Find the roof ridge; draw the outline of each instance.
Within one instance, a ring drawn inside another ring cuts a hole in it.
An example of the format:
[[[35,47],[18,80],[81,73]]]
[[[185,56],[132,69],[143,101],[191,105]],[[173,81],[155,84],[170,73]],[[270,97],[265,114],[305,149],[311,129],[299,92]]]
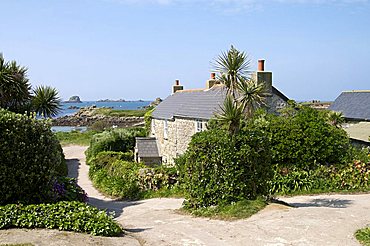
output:
[[[370,90],[350,90],[346,91],[342,91],[348,93],[361,92],[370,92]]]

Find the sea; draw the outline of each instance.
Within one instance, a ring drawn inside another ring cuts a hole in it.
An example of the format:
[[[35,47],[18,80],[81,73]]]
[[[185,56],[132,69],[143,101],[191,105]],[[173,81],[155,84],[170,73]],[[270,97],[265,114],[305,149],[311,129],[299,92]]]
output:
[[[77,112],[80,108],[85,107],[95,106],[99,108],[111,108],[117,110],[137,110],[149,105],[152,101],[143,101],[138,101],[113,102],[91,101],[85,101],[81,103],[62,103],[61,105],[62,109],[60,113],[55,118],[62,117],[68,115],[72,115]],[[53,126],[52,129],[55,132],[68,132],[76,130],[79,131],[87,131],[86,127],[59,126]]]

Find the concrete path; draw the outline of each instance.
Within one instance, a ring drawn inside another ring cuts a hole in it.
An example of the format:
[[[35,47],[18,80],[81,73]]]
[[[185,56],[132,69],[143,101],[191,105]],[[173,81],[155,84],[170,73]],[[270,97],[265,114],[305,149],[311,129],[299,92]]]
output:
[[[222,221],[199,218],[178,214],[175,210],[181,207],[183,199],[152,199],[133,202],[118,202],[104,196],[95,190],[88,178],[88,166],[86,166],[84,152],[87,148],[78,146],[63,147],[70,169],[70,175],[78,178],[78,182],[87,193],[90,199],[90,203],[100,208],[104,208],[116,212],[116,219],[128,231],[130,236],[136,238],[141,245],[359,245],[353,235],[356,230],[365,226],[370,223],[370,194],[350,195],[334,195],[300,196],[281,199],[297,208],[289,208],[274,204],[268,206],[262,211],[248,219],[235,221]]]

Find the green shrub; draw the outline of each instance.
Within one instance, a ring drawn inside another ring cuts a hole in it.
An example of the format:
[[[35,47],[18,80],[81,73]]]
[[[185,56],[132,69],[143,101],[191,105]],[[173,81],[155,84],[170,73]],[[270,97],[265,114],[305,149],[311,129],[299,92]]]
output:
[[[154,108],[149,110],[145,113],[144,117],[145,125],[146,136],[147,135],[149,135],[151,130],[152,114],[154,110]]]
[[[60,144],[51,130],[49,122],[44,120],[37,120],[31,117],[12,113],[5,110],[0,109],[0,200],[0,204],[14,203],[18,202],[27,203],[38,203],[46,201],[50,198],[50,190],[52,190],[52,181],[54,177],[66,175],[67,171],[66,165]]]
[[[370,245],[370,227],[365,227],[367,228],[364,228],[360,230],[356,231],[355,235],[357,240],[358,240],[363,244],[361,245],[368,246]]]
[[[122,230],[113,219],[112,217],[107,215],[105,212],[81,202],[66,202],[65,201],[52,204],[23,205],[21,204],[10,204],[0,207],[0,229],[5,229],[14,227],[25,228],[41,228],[56,229],[68,231],[85,232],[95,235],[106,236],[115,236],[121,234]]]
[[[74,178],[63,177],[59,177],[54,180],[53,185],[52,195],[53,201],[74,201],[87,202],[88,198],[87,199],[87,195],[83,189],[77,184],[77,180]]]
[[[102,164],[101,163],[93,162],[90,167],[89,175],[95,187],[104,193],[109,195],[124,198],[135,199],[139,197],[140,189],[138,178],[139,170],[145,167],[145,165],[139,163],[129,162],[120,160],[116,160],[111,162]]]
[[[98,133],[97,132],[88,130],[90,131],[80,132],[81,131],[62,132],[55,132],[55,134],[58,140],[60,141],[61,145],[75,144],[76,145],[89,145],[92,138],[94,134]]]
[[[293,167],[308,170],[313,169],[320,164],[324,165],[342,163],[348,162],[350,144],[348,136],[345,131],[329,124],[326,117],[325,113],[309,108],[304,107],[291,116],[283,117],[271,115],[265,118],[269,123],[266,128],[270,135],[272,151],[272,160],[274,164],[278,164],[281,167]]]
[[[93,167],[96,168],[100,169],[110,165],[112,163],[117,160],[129,161],[133,161],[134,157],[132,152],[127,152],[125,153],[121,152],[107,151],[103,151],[101,152],[100,152],[94,157],[90,159],[88,164],[91,166],[95,166]]]
[[[94,135],[91,141],[89,148],[86,153],[87,159],[88,160],[96,156],[99,152],[106,151],[118,151],[125,152],[132,151],[135,145],[135,137],[145,136],[145,130],[142,128],[133,128],[129,129],[116,129],[107,131]]]
[[[162,189],[169,189],[173,188],[173,186],[177,184],[178,178],[177,170],[175,167],[171,167],[159,166],[160,167],[152,168],[144,168],[140,170],[139,175],[139,181],[140,189],[143,191],[149,191],[147,190],[156,191]]]
[[[254,199],[259,195],[266,195],[269,191],[268,182],[272,176],[269,141],[265,133],[258,128],[243,127],[237,135],[230,136],[226,131],[215,129],[195,134],[192,138],[187,151],[184,156],[175,160],[181,175],[181,180],[188,194],[187,199],[186,206],[198,208],[231,203],[246,199]]]
[[[295,168],[277,168],[273,179],[271,182],[271,194],[314,193],[345,191],[363,191],[370,190],[370,162],[367,163],[359,161],[353,161],[352,163],[340,165],[332,165],[328,166],[322,165],[318,166],[314,169],[308,171]]]

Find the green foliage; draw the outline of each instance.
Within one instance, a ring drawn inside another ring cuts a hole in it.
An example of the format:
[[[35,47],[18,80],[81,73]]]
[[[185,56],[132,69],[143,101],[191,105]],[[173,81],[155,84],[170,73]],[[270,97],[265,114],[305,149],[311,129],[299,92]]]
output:
[[[81,131],[62,132],[56,132],[55,134],[57,138],[62,146],[69,145],[82,145],[86,146],[90,144],[92,138],[97,132],[88,130],[90,131],[80,132]]]
[[[98,132],[102,132],[102,131],[110,129],[112,125],[108,122],[103,120],[98,120],[96,121],[88,127],[89,130]]]
[[[221,205],[208,207],[194,208],[186,208],[182,210],[186,213],[196,216],[204,217],[208,217],[214,219],[231,220],[248,218],[259,211],[263,209],[267,204],[265,199],[259,197],[254,200],[243,200],[233,203],[225,205]]]
[[[35,112],[39,115],[45,117],[51,117],[55,116],[62,110],[61,105],[61,99],[59,98],[57,89],[54,88],[49,86],[37,86],[33,91],[34,95],[32,99],[32,106]]]
[[[126,128],[124,129],[115,129],[96,134],[92,138],[90,146],[86,152],[87,160],[91,159],[91,158],[96,156],[99,152],[106,151],[118,151],[125,152],[132,151],[135,145],[135,137],[141,137],[145,136],[145,128]]]
[[[73,178],[63,177],[57,177],[53,182],[53,189],[52,191],[53,193],[52,197],[53,201],[74,201],[87,202],[88,198],[87,199],[87,195],[81,187],[77,184],[77,180]]]
[[[60,110],[60,100],[58,96],[58,91],[54,88],[47,86],[36,87],[33,91],[34,95],[31,92],[31,86],[27,77],[27,68],[20,66],[14,61],[6,62],[0,52],[0,107],[18,113],[26,113],[35,112],[46,117],[55,116]]]
[[[181,177],[181,181],[188,194],[186,203],[186,207],[194,208],[205,207],[216,205],[230,204],[245,199],[255,199],[259,195],[267,195],[269,190],[268,183],[272,176],[269,141],[265,133],[257,127],[253,128],[243,127],[239,134],[231,136],[223,130],[215,129],[199,133],[193,136],[186,153],[176,161]]]
[[[355,235],[356,239],[360,241],[362,245],[366,246],[370,246],[370,227],[369,227],[356,231]]]
[[[149,110],[145,109],[133,110],[117,110],[106,108],[95,108],[93,114],[96,115],[112,116],[119,117],[144,117],[145,113]]]
[[[55,136],[52,132],[48,121],[34,119],[34,118],[9,112],[0,108],[0,200],[0,204],[20,202],[25,203],[39,203],[49,199],[49,195],[54,177],[66,175],[67,168],[61,146]]]
[[[354,161],[352,163],[341,165],[333,165],[329,166],[321,165],[311,170],[305,170],[294,168],[277,168],[273,179],[271,182],[271,194],[277,194],[314,193],[345,191],[363,191],[370,190],[370,162]]]
[[[134,199],[138,198],[140,190],[138,179],[139,170],[145,167],[143,164],[118,160],[112,162],[106,163],[103,167],[103,164],[99,163],[95,165],[96,162],[90,164],[90,168],[89,175],[95,187],[96,187],[102,192],[111,196],[119,197],[123,198]]]
[[[145,125],[146,135],[149,135],[151,130],[152,113],[154,110],[154,108],[153,108],[149,110],[145,113],[144,117]]]
[[[348,160],[349,149],[350,145],[348,136],[344,130],[335,127],[327,123],[325,112],[321,112],[307,107],[304,107],[291,116],[282,117],[270,115],[265,118],[270,123],[265,127],[271,138],[272,156],[273,164],[277,164],[281,167],[295,167],[301,169],[308,170],[312,169],[319,164],[326,165],[328,164],[343,163]]]
[[[21,204],[10,204],[0,207],[0,229],[5,229],[14,227],[25,228],[41,228],[56,229],[68,231],[85,232],[95,235],[106,236],[116,236],[122,233],[122,229],[117,224],[112,217],[107,215],[104,211],[101,211],[84,203],[78,202],[66,202],[65,201],[52,204],[23,205]]]
[[[31,87],[28,80],[27,75],[27,68],[20,66],[14,61],[9,62],[5,61],[5,60],[0,52],[0,108],[4,108],[14,112],[24,112],[24,110],[31,97]]]
[[[89,174],[93,182],[94,186],[104,193],[111,196],[134,199],[176,195],[182,192],[176,187],[177,179],[177,172],[175,168],[171,167],[165,167],[147,168],[144,164],[132,162],[133,158],[133,152],[128,152],[124,153],[120,152],[105,151],[99,153],[89,161],[90,169]]]

